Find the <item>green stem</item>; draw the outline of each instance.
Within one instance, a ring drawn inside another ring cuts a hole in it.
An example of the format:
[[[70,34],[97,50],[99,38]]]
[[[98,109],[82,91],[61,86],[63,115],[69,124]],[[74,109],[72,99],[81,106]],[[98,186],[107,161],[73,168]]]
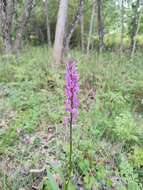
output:
[[[70,115],[70,146],[69,159],[69,171],[67,179],[64,190],[68,190],[68,187],[71,176],[72,168],[72,112]]]
[[[72,113],[71,115],[70,128],[70,150],[69,163],[69,179],[71,177],[72,167]]]

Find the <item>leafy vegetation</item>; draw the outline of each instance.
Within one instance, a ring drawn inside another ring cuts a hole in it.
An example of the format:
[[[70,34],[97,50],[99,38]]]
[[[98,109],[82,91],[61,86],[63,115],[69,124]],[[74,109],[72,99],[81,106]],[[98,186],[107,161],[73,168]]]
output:
[[[142,134],[143,128],[143,106],[142,102],[143,88],[143,77],[142,72],[143,68],[142,55],[139,51],[131,61],[125,53],[121,56],[115,53],[104,53],[99,56],[94,52],[89,56],[74,50],[70,53],[78,61],[78,69],[80,77],[80,94],[79,92],[80,105],[78,123],[74,126],[73,137],[74,148],[73,153],[73,172],[72,183],[69,190],[82,188],[87,190],[96,189],[101,190],[105,189],[130,190],[139,190],[143,189],[143,138]],[[51,51],[44,47],[40,48],[26,48],[19,56],[13,55],[2,55],[0,59],[0,160],[0,188],[6,190],[32,189],[55,190],[62,189],[66,173],[67,166],[66,166],[69,147],[68,138],[69,135],[68,128],[63,125],[63,121],[65,112],[64,101],[65,101],[64,90],[65,81],[64,80],[65,69],[62,65],[57,74],[56,69],[51,67],[52,62]]]

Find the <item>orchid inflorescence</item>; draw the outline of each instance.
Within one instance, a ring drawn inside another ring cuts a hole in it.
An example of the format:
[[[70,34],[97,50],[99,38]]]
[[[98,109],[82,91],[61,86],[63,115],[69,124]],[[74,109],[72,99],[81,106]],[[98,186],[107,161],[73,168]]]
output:
[[[67,64],[66,73],[66,80],[65,95],[67,96],[66,105],[66,110],[69,114],[68,118],[67,116],[66,119],[66,124],[72,121],[73,122],[75,122],[77,118],[78,112],[79,102],[77,96],[77,95],[79,91],[79,87],[78,83],[79,77],[77,72],[76,61],[74,59],[70,59]]]
[[[79,102],[77,96],[77,95],[79,91],[79,87],[78,83],[79,77],[77,72],[76,61],[74,59],[70,59],[67,63],[66,72],[66,79],[65,94],[67,98],[66,103],[66,110],[68,113],[69,114],[67,118],[66,116],[65,123],[66,125],[69,124],[70,130],[70,142],[69,159],[69,163],[68,176],[67,181],[66,181],[64,190],[68,190],[68,185],[71,177],[72,167],[72,124],[76,121],[78,113]]]

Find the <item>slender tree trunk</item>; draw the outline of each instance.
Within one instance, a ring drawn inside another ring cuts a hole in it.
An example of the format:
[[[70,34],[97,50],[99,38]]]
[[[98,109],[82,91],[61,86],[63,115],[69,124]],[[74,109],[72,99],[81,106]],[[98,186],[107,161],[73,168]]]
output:
[[[47,32],[47,39],[48,47],[51,47],[51,43],[52,45],[51,40],[50,28],[49,21],[48,11],[49,12],[48,10],[49,0],[45,0],[45,12],[46,18]]]
[[[14,49],[15,51],[19,51],[20,47],[21,49],[22,42],[22,38],[27,24],[30,14],[30,13],[32,9],[33,4],[33,0],[26,0],[24,7],[24,10],[20,20],[19,28],[16,35],[16,41],[15,39]]]
[[[133,38],[132,46],[131,53],[131,57],[133,57],[135,52],[136,46],[136,40],[137,42],[136,38],[139,30],[141,18],[142,16],[142,15],[140,12],[137,24],[137,26],[134,37]]]
[[[63,54],[63,44],[65,32],[65,27],[67,15],[68,5],[68,0],[60,0],[60,2],[58,14],[57,20],[56,31],[55,37],[54,48],[53,53],[55,64],[57,64],[57,65],[61,62]]]
[[[5,52],[7,53],[11,53],[12,49],[11,33],[12,23],[13,12],[14,0],[0,0],[0,18],[1,26],[1,30],[3,41],[5,48]]]
[[[103,51],[104,47],[104,32],[103,17],[103,0],[97,0],[98,14],[98,28],[99,42],[99,53]]]
[[[72,36],[76,29],[81,18],[82,13],[83,9],[84,0],[79,0],[79,5],[75,16],[71,25],[69,32],[67,32],[64,42],[64,51],[67,51],[69,48],[70,41]]]
[[[83,52],[84,50],[84,7],[82,3],[82,12],[80,21],[81,33],[81,46]]]
[[[91,39],[93,30],[93,26],[95,14],[96,4],[96,0],[93,0],[93,5],[91,17],[89,29],[89,32],[87,46],[87,55],[89,52],[90,47],[91,43]]]
[[[122,54],[123,51],[123,46],[124,32],[124,0],[122,0],[121,5],[121,37],[120,48]]]
[[[132,26],[131,33],[131,43],[130,45],[131,57],[133,57],[135,51],[136,45],[136,36],[137,36],[140,24],[141,17],[142,13],[142,9],[141,11],[138,10],[140,5],[140,0],[137,0],[135,7],[133,19],[131,25],[132,25],[131,28]]]

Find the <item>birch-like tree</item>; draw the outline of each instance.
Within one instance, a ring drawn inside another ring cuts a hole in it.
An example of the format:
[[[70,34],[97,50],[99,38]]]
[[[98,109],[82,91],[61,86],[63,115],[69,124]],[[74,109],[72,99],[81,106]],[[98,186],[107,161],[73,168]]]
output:
[[[63,54],[63,48],[64,40],[65,32],[65,28],[67,16],[68,4],[68,0],[60,0],[59,8],[58,12],[57,21],[56,28],[55,39],[53,53],[55,64],[57,65],[61,62]]]
[[[139,0],[136,1],[136,2],[132,4],[133,14],[131,25],[131,40],[130,45],[131,57],[133,57],[136,47],[136,39],[139,29],[141,19],[142,13],[142,8],[143,8],[141,3],[141,7],[140,5],[141,1]]]
[[[98,20],[97,19],[98,23],[98,28],[99,42],[99,52],[102,52],[104,48],[104,31],[103,16],[103,0],[97,0],[98,17],[97,16]]]
[[[87,55],[89,52],[90,47],[91,43],[91,40],[93,29],[94,20],[95,16],[96,4],[96,0],[93,0],[93,3],[91,16],[89,30],[88,38],[87,47]]]

